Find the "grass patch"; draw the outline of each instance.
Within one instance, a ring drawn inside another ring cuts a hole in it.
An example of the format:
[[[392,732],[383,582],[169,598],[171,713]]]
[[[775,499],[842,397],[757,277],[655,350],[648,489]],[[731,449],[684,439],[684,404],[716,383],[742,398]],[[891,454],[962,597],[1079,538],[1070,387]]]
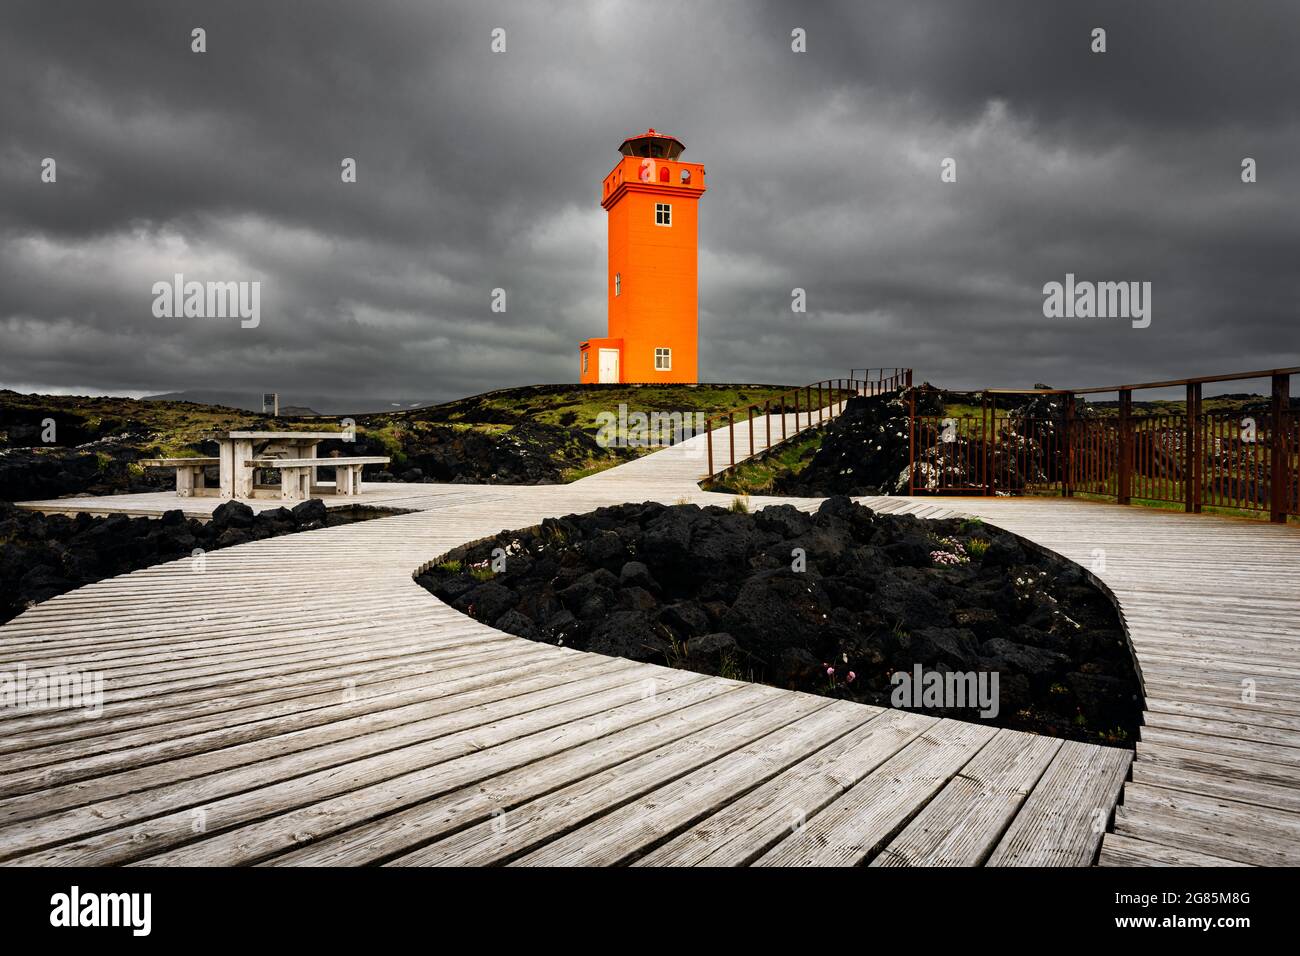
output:
[[[563,482],[569,483],[600,473],[622,463],[628,459],[614,457],[598,460],[589,459],[583,466],[566,469],[562,472]]]
[[[793,388],[786,385],[705,385],[609,385],[535,386],[506,389],[423,408],[361,416],[359,421],[371,427],[426,421],[487,431],[501,431],[525,421],[541,425],[581,431],[593,436],[600,430],[603,415],[618,415],[622,404],[628,413],[692,415],[685,425],[693,425],[695,413],[712,414],[749,404],[760,406]]]
[[[705,490],[747,495],[761,495],[773,493],[773,486],[777,477],[783,475],[797,475],[807,467],[823,439],[823,432],[819,429],[810,429],[789,441],[738,465],[735,470],[701,485]]]

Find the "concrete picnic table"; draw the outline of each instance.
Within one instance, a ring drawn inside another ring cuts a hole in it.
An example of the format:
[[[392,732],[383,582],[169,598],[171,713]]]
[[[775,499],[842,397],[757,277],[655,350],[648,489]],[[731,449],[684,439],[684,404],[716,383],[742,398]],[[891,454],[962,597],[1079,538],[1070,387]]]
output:
[[[363,466],[369,464],[387,464],[391,459],[383,456],[317,457],[317,445],[328,438],[344,438],[346,432],[268,431],[232,431],[225,435],[208,435],[220,448],[216,458],[197,457],[149,459],[140,461],[141,465],[175,468],[177,495],[183,497],[218,495],[223,498],[250,499],[257,497],[256,468],[275,469],[281,473],[279,496],[282,500],[303,501],[316,493],[316,469],[321,465],[334,468],[336,477],[334,495],[352,496],[361,494],[361,474]],[[205,488],[204,469],[211,465],[219,466],[219,489]],[[264,489],[261,497],[275,493]]]
[[[345,432],[269,431],[232,431],[224,436],[215,436],[219,449],[218,453],[220,468],[220,496],[224,498],[254,498],[255,466],[247,464],[251,459],[268,458],[317,459],[317,447],[322,440],[344,438]],[[308,477],[310,483],[315,484],[315,469],[311,467]]]
[[[231,431],[224,437],[218,437],[220,468],[220,492],[222,497],[255,498],[255,472],[257,468],[275,468],[281,472],[280,496],[282,500],[304,501],[316,492],[316,461],[336,471],[334,494],[348,496],[361,494],[361,470],[365,464],[386,464],[392,459],[382,456],[317,458],[317,447],[322,440],[344,438],[345,432],[267,431]]]

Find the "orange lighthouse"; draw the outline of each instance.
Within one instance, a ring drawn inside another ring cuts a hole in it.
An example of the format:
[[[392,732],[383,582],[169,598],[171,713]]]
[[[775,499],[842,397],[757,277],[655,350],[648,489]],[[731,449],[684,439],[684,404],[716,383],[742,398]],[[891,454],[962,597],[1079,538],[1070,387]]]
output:
[[[608,337],[589,339],[579,345],[580,382],[646,383],[698,382],[698,200],[705,190],[703,165],[678,160],[685,147],[680,140],[652,129],[624,141],[619,149],[622,156],[603,182],[601,203],[608,213]]]

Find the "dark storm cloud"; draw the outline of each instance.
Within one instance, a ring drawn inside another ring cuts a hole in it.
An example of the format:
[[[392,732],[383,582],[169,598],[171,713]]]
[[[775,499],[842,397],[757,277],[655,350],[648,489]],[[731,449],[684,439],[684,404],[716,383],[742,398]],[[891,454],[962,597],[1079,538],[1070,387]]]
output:
[[[957,384],[1117,381],[1295,364],[1300,126],[1296,96],[1300,15],[1292,3],[953,3],[812,4],[6,3],[0,22],[0,383],[149,391],[202,387],[350,395],[454,396],[506,384],[575,379],[577,341],[604,332],[605,221],[595,196],[622,137],[651,125],[677,133],[709,172],[701,219],[702,375],[709,380],[804,381],[844,373],[849,364],[913,364],[925,378]],[[1149,280],[1155,289],[1153,325],[1043,318],[1041,287],[1069,272],[1095,280]],[[262,323],[152,317],[150,286],[179,272],[198,279],[262,281]],[[1260,183],[1240,183],[1241,157],[1259,160]],[[1109,53],[1088,52],[1092,27],[1107,28]],[[43,156],[58,159],[58,184],[38,181]],[[189,52],[191,27],[206,28],[209,53]],[[358,183],[339,182],[339,160],[357,158]],[[807,289],[809,313],[790,313],[791,288]],[[808,30],[808,53],[790,53],[791,28]],[[939,182],[939,161],[956,158],[958,183]],[[508,52],[490,53],[490,30],[507,29]],[[493,287],[509,291],[506,314],[489,311]]]

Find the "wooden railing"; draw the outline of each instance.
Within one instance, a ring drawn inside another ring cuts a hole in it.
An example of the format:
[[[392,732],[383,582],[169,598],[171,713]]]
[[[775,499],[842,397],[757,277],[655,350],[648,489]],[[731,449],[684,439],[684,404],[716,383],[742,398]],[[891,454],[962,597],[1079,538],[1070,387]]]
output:
[[[1180,504],[1189,512],[1200,512],[1204,506],[1265,513],[1276,523],[1300,512],[1300,418],[1290,406],[1290,376],[1300,373],[1298,367],[1126,385],[1075,389],[987,389],[982,392],[981,414],[958,417],[917,413],[915,392],[909,398],[910,493],[1018,494],[1044,491],[1072,497],[1076,492],[1111,498],[1124,505],[1135,499]],[[1267,410],[1257,416],[1204,411],[1202,389],[1205,384],[1268,378],[1272,382]],[[1185,388],[1184,411],[1135,413],[1132,405],[1135,390]],[[1060,397],[1060,415],[1025,416],[998,407],[997,396]],[[1115,416],[1080,415],[1077,395],[1117,393],[1119,405]]]
[[[851,377],[825,380],[787,391],[760,403],[753,403],[713,414],[706,419],[708,478],[733,470],[736,466],[736,424],[748,422],[748,440],[749,456],[779,445],[812,426],[822,424],[834,416],[836,408],[852,397],[886,394],[911,386],[912,372],[910,368],[851,369]],[[726,465],[715,472],[714,429],[728,427]],[[765,419],[761,446],[756,446],[755,418]],[[773,417],[779,419],[780,439],[774,441]],[[792,428],[786,419],[791,413],[795,416]],[[864,373],[860,379],[854,376],[859,372]]]

